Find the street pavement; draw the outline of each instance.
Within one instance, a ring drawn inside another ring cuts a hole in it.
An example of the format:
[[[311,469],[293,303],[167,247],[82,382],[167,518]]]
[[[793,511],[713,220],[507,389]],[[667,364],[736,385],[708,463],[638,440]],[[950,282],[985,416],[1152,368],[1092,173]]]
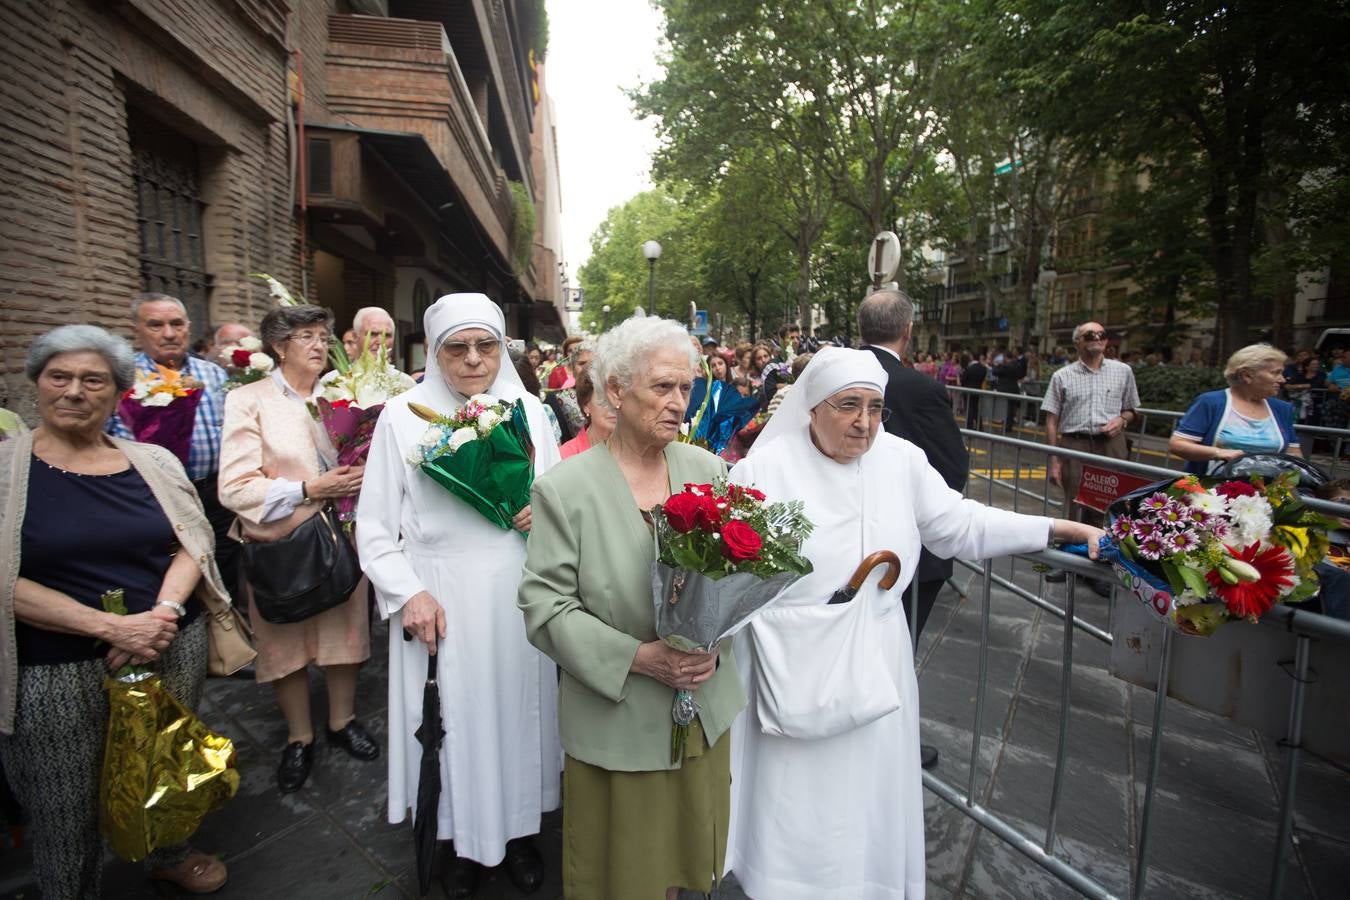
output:
[[[282,796],[275,789],[275,767],[286,731],[271,691],[237,676],[209,681],[199,712],[207,724],[235,740],[243,782],[233,802],[206,819],[192,843],[227,860],[231,878],[218,897],[293,900],[417,897],[410,825],[385,821],[385,760],[363,764],[320,742],[310,782],[298,793]],[[1267,896],[1286,753],[1276,739],[1174,700],[1169,701],[1145,896],[1163,898],[1254,898]],[[1120,897],[1131,894],[1155,695],[1110,675],[1107,646],[1080,632],[1074,643],[1069,750],[1054,852]],[[981,804],[1041,844],[1049,811],[1057,739],[1063,632],[1061,620],[996,586],[991,591],[991,651],[975,796]],[[952,586],[944,590],[922,636],[917,656],[924,741],[940,748],[936,776],[965,792],[969,777],[979,655],[979,580],[959,566]],[[1055,898],[1078,894],[931,792],[925,791],[928,897]],[[1296,795],[1293,848],[1285,854],[1284,898],[1344,899],[1350,879],[1350,769],[1304,754]],[[360,673],[358,715],[385,744],[387,631],[376,624],[372,658]],[[139,867],[109,857],[105,871],[105,898],[177,897],[177,891],[148,882]],[[0,898],[37,898],[27,852],[0,836]],[[536,897],[560,897],[561,816],[546,815],[539,843],[547,864],[547,881]],[[1000,560],[995,571],[1062,607],[1066,584],[1043,584],[1025,561]],[[1077,593],[1079,615],[1102,628],[1109,628],[1108,604],[1089,591]],[[478,896],[491,900],[519,897],[503,871],[487,875]],[[322,734],[323,683],[312,677],[317,733]],[[715,894],[723,900],[744,898],[733,880]],[[986,500],[987,483],[972,479],[971,495]],[[1000,488],[991,499],[1006,506],[1009,494]]]
[[[199,712],[207,723],[236,740],[243,783],[234,801],[205,821],[192,843],[227,860],[231,879],[217,897],[288,900],[417,897],[410,826],[385,822],[385,762],[361,763],[320,744],[311,780],[299,793],[283,796],[275,790],[275,764],[286,733],[271,692],[241,678],[210,680]],[[1147,892],[1150,897],[1239,898],[1266,896],[1284,754],[1275,741],[1216,716],[1170,701]],[[1147,760],[1154,695],[1109,675],[1106,647],[1081,634],[1075,642],[1069,764],[1059,816],[1057,853],[1117,894],[1128,896]],[[1055,751],[1062,628],[1058,620],[997,587],[991,593],[992,651],[976,793],[981,803],[1040,841],[1048,810]],[[921,640],[918,659],[924,738],[942,751],[936,775],[964,790],[968,779],[978,658],[979,592],[958,566],[955,583],[974,600],[946,588]],[[986,898],[1071,897],[1077,894],[943,801],[926,791],[929,896]],[[1284,898],[1343,898],[1350,879],[1350,781],[1344,769],[1305,756],[1296,803],[1296,852],[1288,855]],[[386,631],[377,625],[374,656],[361,673],[358,714],[382,740],[385,728]],[[174,897],[177,891],[149,884],[137,866],[109,858],[105,872],[106,898]],[[26,853],[6,845],[0,855],[0,897],[36,899]],[[540,844],[549,868],[545,886],[535,897],[560,898],[561,816],[545,816]],[[503,873],[495,870],[485,880],[479,895],[487,900],[521,897]],[[1106,604],[1088,592],[1078,605],[1086,619],[1106,625]],[[313,678],[315,715],[324,708],[322,679]],[[1023,561],[1015,579],[1034,588],[1037,578]],[[733,884],[717,892],[725,900],[745,897]],[[1065,585],[1048,585],[1047,599],[1062,601]]]

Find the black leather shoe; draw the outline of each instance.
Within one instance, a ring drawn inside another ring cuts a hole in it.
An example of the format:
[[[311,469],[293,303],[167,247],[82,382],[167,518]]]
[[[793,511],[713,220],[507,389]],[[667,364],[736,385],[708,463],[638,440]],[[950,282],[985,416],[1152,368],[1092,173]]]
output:
[[[1063,570],[1055,570],[1045,574],[1045,581],[1053,583],[1062,583],[1066,581],[1067,577],[1067,573]]]
[[[299,790],[305,783],[311,770],[313,757],[313,744],[303,744],[299,742],[294,742],[287,745],[283,751],[277,774],[279,788],[282,793],[290,793]]]
[[[450,900],[469,900],[475,895],[481,875],[482,867],[479,863],[463,857],[455,856],[450,859],[442,876],[442,886],[446,897]]]
[[[544,877],[544,865],[542,857],[530,838],[519,838],[507,842],[504,863],[508,876],[517,889],[527,894],[537,891],[542,884]]]
[[[360,760],[369,761],[378,758],[380,752],[378,745],[372,737],[359,722],[354,719],[338,731],[327,730],[327,738],[330,743],[341,747],[351,756]]]
[[[937,766],[939,759],[939,752],[936,747],[929,745],[921,745],[921,767],[926,770],[931,770]]]

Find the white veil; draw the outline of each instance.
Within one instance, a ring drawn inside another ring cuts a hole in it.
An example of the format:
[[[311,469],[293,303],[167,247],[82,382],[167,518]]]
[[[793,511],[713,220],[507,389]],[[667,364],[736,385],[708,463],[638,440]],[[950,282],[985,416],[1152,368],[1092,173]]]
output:
[[[752,455],[772,442],[784,436],[800,436],[809,441],[810,411],[827,398],[849,387],[866,387],[884,393],[889,377],[874,354],[868,351],[826,346],[814,354],[784,400],[765,425],[761,434],[751,447],[748,455]]]
[[[424,333],[427,337],[428,364],[424,378],[434,409],[443,414],[449,414],[469,398],[460,395],[444,378],[436,362],[436,355],[441,345],[453,334],[471,328],[485,329],[502,342],[499,351],[501,362],[496,378],[486,393],[511,403],[529,394],[510,360],[505,344],[505,321],[501,308],[486,295],[475,293],[443,295],[424,312]]]

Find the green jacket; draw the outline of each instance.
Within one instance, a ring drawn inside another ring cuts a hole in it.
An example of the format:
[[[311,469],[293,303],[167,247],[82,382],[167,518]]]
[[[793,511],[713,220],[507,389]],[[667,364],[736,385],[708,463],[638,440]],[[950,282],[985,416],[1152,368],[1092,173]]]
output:
[[[532,523],[517,604],[523,612],[529,641],[560,664],[559,714],[563,747],[571,757],[611,771],[648,771],[678,768],[670,763],[672,688],[628,671],[640,643],[655,640],[651,577],[654,548],[652,535],[637,507],[623,475],[605,445],[598,445],[557,465],[535,483],[532,495]],[[701,725],[710,745],[722,736],[746,702],[729,641],[722,644],[718,671],[696,691]],[[673,442],[665,451],[672,493],[688,482],[705,483],[725,475],[725,462],[701,449]]]

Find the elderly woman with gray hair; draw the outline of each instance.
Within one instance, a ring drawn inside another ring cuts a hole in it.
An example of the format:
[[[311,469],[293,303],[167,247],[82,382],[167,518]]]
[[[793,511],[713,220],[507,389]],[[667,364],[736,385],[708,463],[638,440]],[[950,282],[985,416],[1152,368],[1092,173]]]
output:
[[[1284,453],[1295,456],[1302,456],[1294,426],[1293,405],[1276,397],[1284,381],[1283,369],[1287,358],[1283,352],[1268,344],[1260,343],[1240,348],[1228,359],[1224,372],[1230,387],[1200,394],[1179,422],[1168,443],[1169,451],[1186,461],[1185,470],[1194,474],[1207,474],[1229,461],[1250,453]]]
[[[164,684],[189,710],[196,705],[206,673],[208,634],[200,599],[209,596],[227,606],[229,599],[214,560],[214,534],[179,460],[165,449],[103,434],[104,423],[134,379],[133,353],[125,341],[93,325],[57,327],[36,340],[29,349],[25,373],[35,383],[40,426],[0,445],[0,500],[4,583],[0,588],[0,762],[15,793],[32,820],[34,865],[43,897],[100,897],[102,850],[98,829],[99,785],[108,710],[103,681],[110,668],[154,661]],[[220,860],[181,844],[153,852],[145,863],[150,875],[193,892],[213,892],[226,882],[226,868]],[[111,586],[123,589],[128,615],[104,612],[101,597]]]
[[[591,370],[597,393],[618,417],[610,439],[561,463],[535,483],[532,496],[533,522],[518,600],[530,640],[560,665],[559,715],[564,752],[564,895],[572,898],[673,898],[680,887],[706,892],[722,871],[729,813],[730,756],[728,728],[745,701],[729,646],[708,654],[685,654],[656,639],[650,582],[654,548],[649,512],[688,482],[705,483],[725,475],[725,463],[697,446],[676,442],[690,396],[696,354],[682,326],[652,317],[629,319],[600,338]],[[670,736],[673,691],[698,689],[701,709],[690,730],[683,760],[671,763]]]
[[[324,501],[360,492],[363,468],[336,465],[336,455],[322,427],[312,417],[305,404],[318,396],[332,338],[332,312],[319,306],[297,306],[274,309],[260,323],[260,341],[277,363],[270,376],[235,389],[227,395],[222,440],[219,486],[221,503],[236,514],[244,541],[268,542],[284,538],[323,508]],[[287,741],[278,770],[278,786],[282,793],[294,792],[304,785],[313,763],[313,735],[307,667],[311,662],[325,669],[328,700],[328,740],[355,758],[368,761],[379,757],[379,746],[354,715],[357,671],[370,652],[366,583],[364,579],[347,599],[310,618],[281,625],[259,616],[249,586],[251,619],[255,632],[257,682],[272,684],[287,724]]]

